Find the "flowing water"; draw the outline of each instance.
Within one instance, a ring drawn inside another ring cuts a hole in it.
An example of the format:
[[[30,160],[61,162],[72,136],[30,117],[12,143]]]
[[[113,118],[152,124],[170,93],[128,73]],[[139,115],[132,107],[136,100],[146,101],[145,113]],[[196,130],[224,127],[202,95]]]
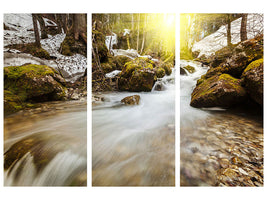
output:
[[[19,112],[4,118],[4,165],[5,169],[4,176],[4,182],[5,186],[86,186],[87,182],[87,132],[87,122],[86,101],[70,101],[66,102],[52,102],[39,104],[41,107],[29,110]]]
[[[175,148],[175,96],[174,73],[170,76],[166,76],[155,84],[162,84],[163,91],[157,91],[136,93],[124,92],[113,92],[100,94],[104,101],[98,104],[93,104],[92,119],[93,119],[92,144],[92,182],[94,186],[117,186],[121,185],[128,186],[162,186],[166,185],[173,186],[175,181],[175,156],[174,152]],[[139,105],[131,106],[126,106],[121,104],[120,100],[127,96],[135,94],[140,95],[140,101]]]
[[[188,65],[195,67],[196,71],[192,74],[180,75],[181,87],[180,136],[180,180],[181,186],[263,186],[263,122],[261,109],[252,109],[252,111],[245,109],[233,109],[229,110],[218,108],[206,109],[198,109],[190,107],[191,94],[196,84],[197,79],[207,71],[207,67],[203,66],[197,62],[181,60],[181,67]]]

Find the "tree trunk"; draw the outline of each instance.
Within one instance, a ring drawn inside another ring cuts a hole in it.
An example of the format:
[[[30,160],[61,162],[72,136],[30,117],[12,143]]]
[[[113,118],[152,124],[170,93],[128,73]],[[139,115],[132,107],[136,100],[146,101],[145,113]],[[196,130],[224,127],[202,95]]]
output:
[[[229,13],[227,16],[227,46],[230,47],[231,47],[231,17]]]
[[[137,47],[136,48],[138,53],[139,45],[139,31],[140,17],[140,12],[138,15],[138,27],[137,40]]]
[[[33,25],[34,29],[35,39],[35,43],[37,47],[41,47],[40,41],[40,37],[38,29],[37,20],[37,14],[32,14]]]
[[[242,14],[241,27],[240,33],[240,37],[241,41],[243,41],[247,40],[247,32],[246,28],[247,24],[247,15],[249,14]]]
[[[37,19],[40,25],[41,37],[43,39],[48,38],[48,36],[46,30],[44,19],[43,20],[42,14],[36,14]]]
[[[146,19],[147,17],[145,13],[144,23],[143,34],[142,46],[141,47],[140,54],[142,54],[144,47],[145,40],[146,30]]]

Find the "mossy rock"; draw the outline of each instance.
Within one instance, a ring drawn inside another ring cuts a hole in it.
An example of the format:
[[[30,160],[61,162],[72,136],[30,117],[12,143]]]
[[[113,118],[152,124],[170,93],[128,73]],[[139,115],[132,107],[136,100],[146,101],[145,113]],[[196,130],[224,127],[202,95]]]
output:
[[[12,49],[16,49],[24,53],[28,53],[35,57],[43,58],[46,59],[50,59],[50,56],[48,52],[41,47],[37,47],[35,43],[29,43],[27,44],[15,44],[7,46],[7,47]]]
[[[214,76],[205,80],[205,79],[200,80],[191,95],[191,101],[190,105],[194,107],[230,107],[240,103],[247,99],[247,95],[245,90],[241,85],[241,80],[233,77],[228,74],[222,74],[219,76]]]
[[[99,31],[95,30],[93,30],[92,33],[93,37],[94,35],[94,39],[93,44],[92,42],[94,52],[96,53],[99,58],[100,62],[107,62],[109,57],[109,54],[107,46],[106,48],[105,39],[105,35]]]
[[[120,56],[115,56],[113,59],[114,64],[115,63],[117,71],[118,70],[122,70],[123,67],[126,63],[131,61],[132,59],[126,56],[118,55]]]
[[[256,102],[261,105],[263,105],[263,83],[264,77],[263,70],[264,66],[263,63],[263,59],[259,59],[257,60],[252,62],[247,66],[242,75],[242,83],[246,89],[250,97]]]
[[[164,77],[166,73],[164,69],[162,67],[158,67],[157,69],[156,67],[156,74],[157,78],[163,78]]]
[[[119,76],[119,83],[118,81],[119,90],[133,91],[137,92],[142,91],[151,91],[154,84],[154,75],[153,67],[155,64],[154,62],[147,58],[142,57],[138,57],[138,58],[126,63],[123,68],[122,71]]]
[[[11,113],[27,107],[27,102],[39,102],[57,100],[61,100],[65,98],[64,86],[56,80],[61,80],[64,78],[59,79],[60,76],[56,70],[50,67],[43,65],[35,65],[31,64],[29,65],[4,67],[4,86],[5,94],[4,98],[5,104],[5,113]]]
[[[163,68],[165,70],[165,74],[169,76],[172,72],[173,64],[169,62],[166,63],[162,62],[163,63],[159,63],[159,67]]]
[[[191,72],[191,74],[195,72],[195,68],[189,65],[186,66],[182,68],[186,69],[190,74]]]

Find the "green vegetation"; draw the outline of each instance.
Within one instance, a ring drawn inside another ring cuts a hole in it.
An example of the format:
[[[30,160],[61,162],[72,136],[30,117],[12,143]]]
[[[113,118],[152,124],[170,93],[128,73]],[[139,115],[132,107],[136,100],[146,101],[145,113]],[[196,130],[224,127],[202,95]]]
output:
[[[15,44],[7,46],[7,47],[12,49],[16,49],[24,53],[28,53],[35,57],[43,58],[46,59],[50,59],[50,56],[48,52],[42,48],[41,47],[37,47],[35,43],[30,43],[26,44]]]

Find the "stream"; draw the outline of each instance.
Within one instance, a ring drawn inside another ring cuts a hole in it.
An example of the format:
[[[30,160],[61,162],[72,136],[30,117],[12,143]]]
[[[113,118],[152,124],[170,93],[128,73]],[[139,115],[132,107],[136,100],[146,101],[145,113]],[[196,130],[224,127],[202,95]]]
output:
[[[92,120],[93,118],[92,127],[92,182],[93,186],[174,186],[175,182],[175,96],[174,71],[170,76],[166,76],[154,84],[161,84],[164,91],[157,91],[153,89],[151,92],[142,92],[138,93],[130,92],[111,92],[98,94],[104,100],[97,103],[93,103]],[[128,106],[121,104],[120,100],[127,96],[136,94],[140,95],[140,105]]]
[[[82,101],[50,102],[40,104],[38,108],[21,111],[15,114],[5,117],[4,122],[4,157],[5,161],[4,182],[5,186],[87,186],[87,180],[87,124],[87,107],[86,100]]]
[[[180,75],[181,89],[180,134],[180,182],[181,186],[263,186],[263,122],[262,111],[259,109],[245,109],[239,108],[228,110],[220,108],[204,109],[197,109],[190,106],[191,94],[196,84],[197,79],[203,74],[205,74],[208,68],[197,62],[181,60],[181,67],[188,65],[192,66],[197,70],[191,74],[187,71],[187,75]]]

